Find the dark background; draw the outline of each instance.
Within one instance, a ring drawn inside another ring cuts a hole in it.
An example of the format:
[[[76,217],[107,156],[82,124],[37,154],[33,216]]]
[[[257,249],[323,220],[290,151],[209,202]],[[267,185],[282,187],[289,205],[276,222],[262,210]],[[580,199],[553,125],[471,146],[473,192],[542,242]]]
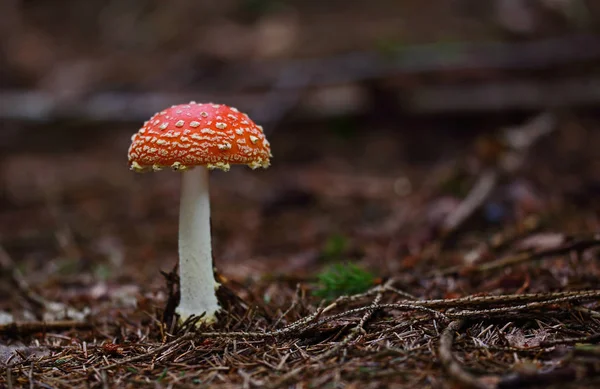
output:
[[[275,157],[269,171],[253,172],[243,168],[212,174],[214,246],[224,274],[257,277],[265,271],[310,273],[319,267],[318,253],[333,235],[351,236],[352,257],[378,269],[381,275],[395,273],[403,256],[419,252],[437,233],[441,218],[457,205],[494,154],[499,131],[509,126],[518,126],[546,110],[557,117],[556,131],[533,150],[525,165],[495,197],[491,209],[501,212],[486,229],[517,222],[531,212],[546,212],[554,200],[585,207],[595,202],[600,166],[597,151],[598,62],[600,58],[599,7],[595,1],[268,1],[20,1],[2,1],[0,105],[0,242],[22,265],[42,280],[66,272],[73,277],[138,278],[161,283],[158,269],[170,269],[176,258],[178,175],[165,172],[139,176],[127,171],[126,154],[129,138],[150,115],[166,106],[191,100],[223,102],[237,107],[265,126]],[[597,214],[574,228],[595,230]],[[536,205],[526,211],[513,209],[521,200]],[[424,231],[405,234],[419,224]]]

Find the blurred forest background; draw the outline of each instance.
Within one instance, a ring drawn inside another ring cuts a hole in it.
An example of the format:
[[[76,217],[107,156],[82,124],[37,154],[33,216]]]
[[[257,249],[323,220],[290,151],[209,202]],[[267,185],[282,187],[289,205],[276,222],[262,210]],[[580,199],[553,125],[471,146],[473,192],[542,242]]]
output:
[[[160,349],[167,338],[157,320],[170,296],[161,271],[170,272],[176,264],[179,175],[171,172],[137,175],[128,170],[126,156],[131,135],[155,112],[174,104],[211,101],[235,106],[264,127],[273,149],[272,167],[261,173],[238,167],[227,173],[211,172],[213,246],[216,264],[231,289],[248,304],[260,306],[264,320],[231,328],[258,331],[299,320],[317,309],[319,298],[349,293],[343,286],[327,284],[329,265],[355,263],[366,272],[367,287],[388,283],[421,299],[454,298],[479,295],[566,292],[600,287],[596,250],[600,220],[600,2],[592,0],[327,0],[104,0],[3,0],[0,4],[0,330],[0,363],[13,364],[0,378],[0,385],[42,381],[51,387],[82,385],[201,383],[245,387],[303,382],[313,385],[360,383],[383,388],[392,382],[399,387],[451,387],[441,371],[451,365],[444,352],[432,353],[429,341],[441,337],[436,323],[423,321],[402,337],[386,338],[374,322],[358,349],[342,332],[361,320],[336,321],[314,328],[295,346],[322,362],[331,357],[326,348],[348,347],[348,360],[329,368],[306,368],[298,354],[277,363],[277,375],[244,359],[252,353],[227,356],[231,338],[190,346],[188,353],[196,358],[211,349],[215,353],[208,373],[181,367],[166,356],[150,366],[141,358],[126,371],[103,370],[102,364]],[[556,375],[544,376],[567,351],[542,342],[597,343],[600,313],[583,325],[574,316],[526,326],[476,323],[460,341],[461,360],[475,373],[487,372],[487,382],[469,382],[476,387],[505,387],[508,377],[525,386],[525,376],[554,383]],[[66,319],[46,314],[48,300],[88,313],[92,328],[70,330],[32,350],[30,333],[16,338],[3,332],[5,323]],[[599,371],[597,347],[584,375],[576,354],[568,354],[566,382],[583,377],[592,388]],[[526,346],[546,350],[514,360],[509,348]],[[498,349],[485,353],[468,343],[473,336]],[[70,348],[72,342],[99,352],[107,361]],[[82,362],[110,373],[73,373]],[[52,370],[65,354],[72,353],[62,369]],[[415,350],[413,357],[398,357],[402,348]],[[105,344],[123,344],[121,351],[107,350]],[[31,356],[43,358],[28,372]],[[388,320],[407,320],[403,313]],[[399,358],[381,357],[384,350]]]

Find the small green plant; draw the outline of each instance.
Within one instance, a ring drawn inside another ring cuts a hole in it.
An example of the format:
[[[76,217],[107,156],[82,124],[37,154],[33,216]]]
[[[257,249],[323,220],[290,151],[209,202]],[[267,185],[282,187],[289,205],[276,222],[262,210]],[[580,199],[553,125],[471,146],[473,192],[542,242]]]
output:
[[[168,367],[167,369],[166,367],[156,380],[157,382],[161,382],[167,375],[168,371]]]
[[[343,264],[339,263],[331,266],[316,276],[318,280],[317,289],[312,293],[316,296],[328,300],[332,300],[339,296],[357,294],[364,292],[374,285],[375,281],[375,277],[369,272],[362,269],[355,264],[347,263]]]

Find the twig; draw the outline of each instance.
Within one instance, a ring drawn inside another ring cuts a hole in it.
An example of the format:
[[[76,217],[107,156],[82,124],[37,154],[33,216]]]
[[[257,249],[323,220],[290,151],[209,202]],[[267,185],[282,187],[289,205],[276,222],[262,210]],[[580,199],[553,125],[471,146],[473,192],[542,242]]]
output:
[[[492,192],[497,184],[498,178],[497,170],[490,169],[483,172],[467,196],[453,212],[449,214],[442,224],[443,231],[448,235],[457,229],[462,224],[481,206]]]
[[[12,377],[12,369],[8,368],[6,371],[6,375],[7,387],[8,389],[12,389],[13,388]]]
[[[597,343],[600,339],[600,333],[596,333],[588,336],[572,338],[557,339],[553,340],[544,341],[540,343],[539,347],[550,347],[561,344],[572,344],[593,343]]]
[[[444,369],[449,375],[454,380],[462,386],[470,388],[483,389],[492,389],[494,386],[481,382],[478,378],[467,372],[455,358],[452,352],[452,348],[456,331],[460,330],[465,323],[465,320],[455,320],[448,325],[441,334],[438,351],[440,361]]]
[[[272,328],[276,328],[283,319],[297,306],[298,302],[300,299],[301,289],[300,284],[299,282],[296,286],[296,292],[291,304],[290,305],[276,320],[272,327]]]
[[[32,361],[30,368],[28,376],[29,381],[29,385],[30,389],[34,389],[35,385],[34,384],[33,376],[34,364]]]
[[[510,127],[503,130],[503,134],[504,142],[514,151],[521,152],[525,152],[544,136],[550,134],[556,127],[556,119],[555,115],[549,112],[543,112],[530,120],[516,127]]]
[[[575,310],[586,314],[594,318],[599,319],[600,319],[600,312],[596,311],[589,308],[583,307],[575,307]]]
[[[384,290],[393,292],[394,293],[405,298],[412,300],[417,300],[417,297],[409,293],[393,287],[390,285],[386,286],[384,286]]]
[[[478,310],[465,310],[457,312],[447,313],[447,316],[453,318],[470,318],[500,314],[517,311],[530,310],[570,301],[590,298],[595,299],[600,298],[600,296],[587,296],[578,298],[577,296],[568,296],[560,298],[552,299],[544,301],[532,302],[515,306],[511,306]]]
[[[88,329],[92,327],[90,323],[88,323],[76,320],[61,320],[57,321],[47,322],[42,321],[28,322],[15,322],[4,324],[0,324],[0,334],[12,334],[23,335],[38,332],[61,331],[71,329]]]
[[[433,308],[454,308],[485,305],[505,305],[513,303],[522,303],[564,298],[573,300],[582,299],[586,300],[600,298],[600,290],[584,290],[582,291],[573,291],[546,293],[519,294],[492,296],[470,296],[454,299],[444,299],[422,300],[413,301],[409,300],[399,301],[397,303]]]
[[[356,308],[338,313],[339,314],[332,315],[310,324],[310,325],[302,329],[305,331],[317,327],[333,320],[374,309],[393,309],[407,311],[411,311],[411,310],[424,312],[429,314],[432,316],[447,319],[445,314],[425,306],[414,304],[389,303],[391,304],[380,304],[376,306],[370,305]]]
[[[361,334],[365,334],[364,324],[365,324],[376,310],[381,308],[384,305],[379,305],[383,295],[380,291],[376,296],[373,301],[365,310],[363,315],[355,327],[351,331],[342,341],[338,343],[331,349],[325,353],[319,356],[318,360],[321,361],[337,353],[344,347],[352,341]]]

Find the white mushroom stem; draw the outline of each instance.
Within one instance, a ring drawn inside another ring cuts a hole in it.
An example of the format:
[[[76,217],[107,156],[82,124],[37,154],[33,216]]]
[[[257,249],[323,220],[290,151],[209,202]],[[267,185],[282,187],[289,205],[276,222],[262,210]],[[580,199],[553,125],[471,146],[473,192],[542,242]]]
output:
[[[177,312],[180,316],[182,321],[193,315],[199,316],[206,313],[201,322],[212,322],[216,320],[215,313],[220,309],[216,295],[216,290],[219,285],[214,279],[211,244],[210,218],[209,181],[207,169],[200,166],[182,173],[182,184],[179,223],[179,268],[181,297]]]

